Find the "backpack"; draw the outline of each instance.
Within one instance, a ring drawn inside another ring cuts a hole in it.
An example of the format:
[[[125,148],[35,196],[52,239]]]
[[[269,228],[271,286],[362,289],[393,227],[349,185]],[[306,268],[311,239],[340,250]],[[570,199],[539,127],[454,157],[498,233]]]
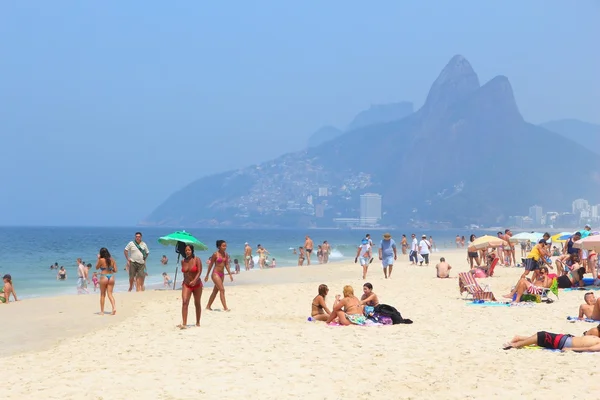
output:
[[[186,245],[184,242],[178,241],[176,245],[175,251],[178,255],[177,262],[179,262],[180,257],[183,255],[185,259],[185,251]]]
[[[383,317],[387,317],[391,318],[393,324],[411,324],[414,322],[409,319],[404,319],[398,310],[392,306],[385,304],[380,304],[374,308],[374,312],[378,314]]]

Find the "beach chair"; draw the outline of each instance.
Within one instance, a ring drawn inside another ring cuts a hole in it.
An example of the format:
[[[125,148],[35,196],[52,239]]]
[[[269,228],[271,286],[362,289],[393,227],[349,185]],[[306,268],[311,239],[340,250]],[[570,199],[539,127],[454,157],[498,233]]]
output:
[[[492,277],[494,273],[494,270],[499,261],[499,257],[495,257],[492,261],[486,272],[489,277]]]
[[[471,272],[463,272],[458,274],[459,276],[459,286],[460,294],[466,293],[465,298],[467,298],[470,296],[475,300],[487,300],[496,301],[494,294],[489,290],[489,286],[485,284],[482,289]]]

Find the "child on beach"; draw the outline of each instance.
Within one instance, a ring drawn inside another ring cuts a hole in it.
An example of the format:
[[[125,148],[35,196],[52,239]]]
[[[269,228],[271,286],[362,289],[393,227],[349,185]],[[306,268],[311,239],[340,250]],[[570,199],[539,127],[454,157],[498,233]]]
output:
[[[162,273],[163,279],[163,283],[165,287],[169,287],[173,282],[169,276],[166,272],[164,272]]]
[[[94,293],[98,287],[99,283],[98,276],[97,277],[97,272],[94,272],[92,277],[92,281],[94,286]]]
[[[272,258],[271,266],[269,267],[274,268],[276,267],[276,262],[275,258]]]
[[[234,259],[235,274],[239,274],[240,272],[240,268],[239,261],[238,259]]]

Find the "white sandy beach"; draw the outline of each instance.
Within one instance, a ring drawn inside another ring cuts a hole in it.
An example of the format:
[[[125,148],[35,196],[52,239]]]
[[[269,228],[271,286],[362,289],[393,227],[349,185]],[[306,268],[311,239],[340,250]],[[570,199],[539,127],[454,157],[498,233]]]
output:
[[[360,265],[345,263],[255,271],[236,275],[235,280],[262,281],[266,283],[229,287],[226,294],[232,313],[202,311],[202,327],[180,331],[174,327],[180,322],[180,291],[155,291],[117,294],[118,316],[99,316],[98,295],[32,299],[0,306],[3,324],[2,337],[3,398],[96,399],[247,399],[367,399],[371,398],[424,399],[592,398],[599,387],[596,370],[600,354],[564,354],[538,350],[501,350],[501,345],[516,334],[529,335],[541,330],[578,335],[595,325],[583,322],[569,323],[566,315],[576,315],[584,292],[561,292],[559,301],[527,307],[471,307],[459,298],[458,279],[436,279],[434,265],[442,254],[453,265],[452,276],[467,269],[466,250],[433,254],[431,267],[408,267],[407,255],[398,260],[391,280],[384,280],[378,260],[371,265],[367,281],[371,282],[382,303],[393,305],[415,324],[371,327],[329,327],[323,323],[307,322],[312,298],[316,295],[318,283],[326,283],[331,290],[326,302],[330,305],[345,284],[352,284],[358,296],[363,291]],[[494,277],[482,280],[490,284],[497,298],[508,292],[523,269],[498,267]],[[206,305],[210,290],[203,293],[202,306]],[[217,297],[214,308],[222,307]],[[189,320],[193,321],[193,304]]]

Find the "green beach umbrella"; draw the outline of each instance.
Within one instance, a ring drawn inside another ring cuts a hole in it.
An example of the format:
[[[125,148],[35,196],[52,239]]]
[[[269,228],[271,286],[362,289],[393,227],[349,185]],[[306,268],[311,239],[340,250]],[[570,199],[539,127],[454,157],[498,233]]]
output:
[[[184,231],[178,231],[159,238],[158,242],[166,246],[172,245],[177,247],[177,243],[180,242],[193,245],[195,250],[203,251],[208,250],[208,247],[193,236],[189,233]]]

